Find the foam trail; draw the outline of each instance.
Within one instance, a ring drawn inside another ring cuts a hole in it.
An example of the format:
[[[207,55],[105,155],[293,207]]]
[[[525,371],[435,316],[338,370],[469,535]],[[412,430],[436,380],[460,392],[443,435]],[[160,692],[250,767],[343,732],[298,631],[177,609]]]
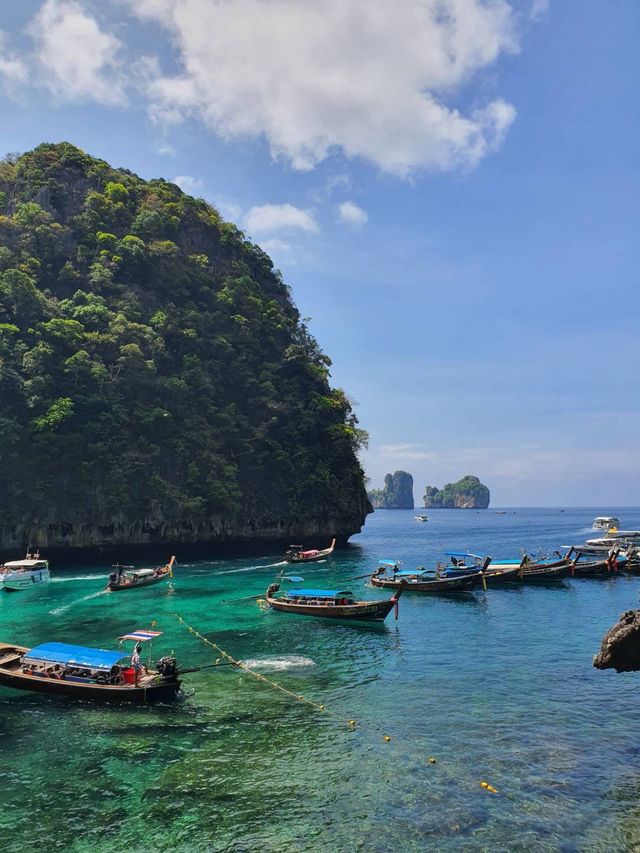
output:
[[[246,666],[251,669],[266,671],[282,671],[295,668],[314,666],[315,662],[311,659],[307,657],[296,655],[284,655],[265,658],[247,659],[240,661]]]
[[[222,575],[236,573],[242,573],[255,570],[272,568],[287,565],[286,561],[282,561],[274,563],[257,565],[238,569],[227,570],[223,571],[215,572],[216,575]]]
[[[60,615],[76,605],[89,600],[97,597],[104,594],[106,590],[102,589],[99,591],[83,597],[68,604],[54,609],[49,611],[50,615]]]
[[[55,577],[51,578],[50,582],[54,583],[75,581],[90,580],[104,579],[109,576],[106,574],[102,574],[100,575],[88,575],[84,576],[62,577]]]

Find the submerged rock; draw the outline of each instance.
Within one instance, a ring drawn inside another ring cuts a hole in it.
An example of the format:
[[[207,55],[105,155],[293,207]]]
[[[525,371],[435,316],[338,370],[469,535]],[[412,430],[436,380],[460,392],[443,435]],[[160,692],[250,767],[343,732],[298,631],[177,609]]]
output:
[[[632,672],[640,670],[640,610],[629,610],[624,613],[616,624],[609,629],[602,639],[601,648],[598,654],[594,656],[593,664],[596,669],[606,669],[613,668],[618,672]]]

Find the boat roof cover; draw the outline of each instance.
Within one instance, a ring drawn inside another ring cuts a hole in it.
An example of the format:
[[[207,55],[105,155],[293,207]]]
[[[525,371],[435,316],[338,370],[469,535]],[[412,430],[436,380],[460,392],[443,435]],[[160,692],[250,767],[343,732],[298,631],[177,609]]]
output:
[[[379,564],[381,565],[390,566],[395,566],[399,565],[399,561],[389,560],[385,560],[379,560]]]
[[[334,598],[341,595],[350,594],[346,591],[314,589],[298,589],[289,591],[288,594],[291,597],[301,597],[324,598]]]
[[[152,640],[162,635],[162,632],[158,631],[143,629],[139,629],[118,638],[120,641],[129,640],[143,642]]]
[[[298,575],[284,575],[279,578],[279,579],[295,583],[301,582],[305,579],[304,578]]]
[[[419,569],[409,571],[411,570],[400,571],[396,573],[396,576],[420,576],[428,574],[427,570]],[[430,573],[433,574],[433,572]]]
[[[140,568],[142,569],[136,569],[131,573],[138,576],[149,576],[155,574],[155,570],[148,568]]]
[[[459,558],[460,557],[464,558],[465,557],[470,557],[478,559],[483,559],[481,555],[479,555],[469,552],[444,551],[446,556]]]
[[[111,651],[79,646],[56,642],[50,642],[34,647],[24,656],[24,660],[41,660],[58,664],[83,666],[94,669],[109,669],[124,657],[122,651]]]
[[[38,559],[25,559],[21,560],[11,561],[4,564],[6,567],[15,568],[30,568],[35,567],[40,565],[44,565],[48,562],[46,560]]]

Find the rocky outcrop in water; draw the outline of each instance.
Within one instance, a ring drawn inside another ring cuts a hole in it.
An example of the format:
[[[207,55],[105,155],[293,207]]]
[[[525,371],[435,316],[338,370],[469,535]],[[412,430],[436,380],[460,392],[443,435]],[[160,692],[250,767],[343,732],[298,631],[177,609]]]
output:
[[[634,672],[640,670],[640,610],[631,610],[624,613],[616,624],[609,629],[602,639],[601,648],[598,654],[594,656],[593,663],[594,667],[601,670],[612,668],[619,672]]]
[[[405,471],[397,471],[393,474],[389,473],[385,476],[385,485],[383,489],[372,490],[367,494],[374,509],[414,509],[413,486],[413,476]]]
[[[457,482],[447,484],[441,489],[428,485],[425,490],[424,502],[425,508],[458,508],[465,509],[488,508],[490,501],[490,491],[476,476],[468,475]]]

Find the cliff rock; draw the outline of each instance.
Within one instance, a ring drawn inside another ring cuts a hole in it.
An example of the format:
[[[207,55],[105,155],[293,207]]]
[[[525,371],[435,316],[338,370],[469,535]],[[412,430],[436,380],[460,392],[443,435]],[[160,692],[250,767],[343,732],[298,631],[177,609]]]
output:
[[[632,672],[640,670],[640,610],[631,610],[624,613],[616,624],[604,635],[599,653],[594,657],[593,666],[599,669],[613,668],[618,672]]]
[[[403,471],[396,471],[394,474],[388,473],[385,477],[385,485],[383,489],[376,490],[372,490],[367,494],[374,508],[395,509],[414,509],[413,486],[413,478],[411,474]]]
[[[344,392],[329,385],[330,362],[301,320],[286,284],[265,253],[202,199],[194,199],[163,179],[146,180],[93,158],[69,143],[46,144],[0,165],[0,552],[18,554],[29,544],[46,550],[184,544],[205,546],[220,544],[345,539],[360,529],[370,508],[357,452],[364,436]]]
[[[424,502],[425,508],[460,508],[464,509],[475,508],[488,508],[490,501],[490,490],[475,476],[467,475],[457,482],[446,484],[442,489],[432,486],[427,486],[425,490]]]

